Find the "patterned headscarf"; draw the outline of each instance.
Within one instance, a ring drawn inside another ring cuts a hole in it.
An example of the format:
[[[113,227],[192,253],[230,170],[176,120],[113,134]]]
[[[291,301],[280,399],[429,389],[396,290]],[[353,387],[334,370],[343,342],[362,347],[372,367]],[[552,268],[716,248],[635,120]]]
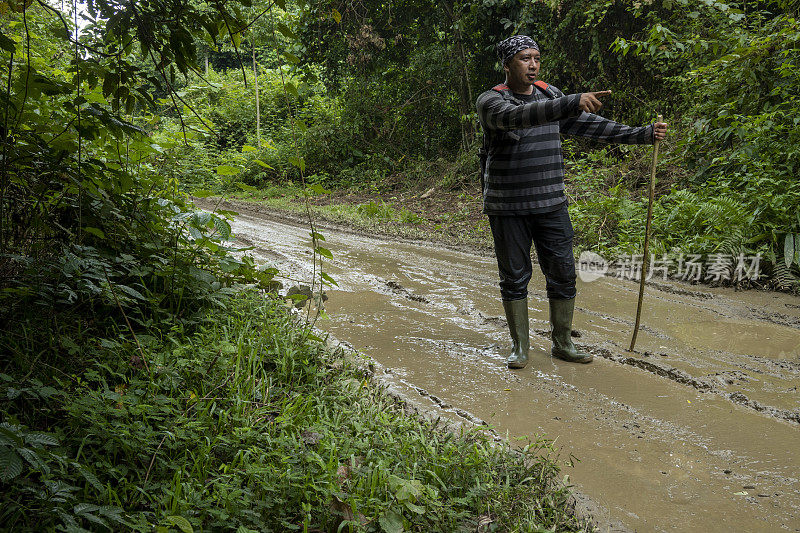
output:
[[[502,41],[497,44],[497,53],[502,64],[505,65],[519,52],[526,49],[531,48],[539,50],[539,46],[531,37],[523,35],[516,35]]]

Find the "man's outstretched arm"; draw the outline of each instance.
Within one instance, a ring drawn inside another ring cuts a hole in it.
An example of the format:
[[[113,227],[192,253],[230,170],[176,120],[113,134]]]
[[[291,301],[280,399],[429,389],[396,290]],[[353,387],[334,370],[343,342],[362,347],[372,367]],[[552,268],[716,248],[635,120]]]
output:
[[[638,144],[652,144],[655,139],[655,124],[638,127],[627,126],[594,114],[584,112],[576,117],[571,117],[560,121],[560,132],[565,135],[585,137],[609,143]]]
[[[638,144],[651,144],[656,140],[662,140],[666,138],[667,124],[660,122],[640,127],[632,127],[618,123],[595,114],[602,106],[602,102],[592,107],[580,106],[583,111],[580,115],[570,117],[560,120],[560,133],[567,135],[585,137],[611,143]],[[610,95],[610,91],[595,94]],[[564,94],[557,90],[557,94]]]
[[[495,91],[486,91],[480,95],[476,103],[480,121],[484,128],[500,130],[511,130],[529,127],[574,116],[582,112],[595,113],[602,107],[601,99],[610,95],[611,91],[588,92],[565,95],[559,91],[561,95],[557,98],[545,101],[535,101],[520,106],[511,104]]]
[[[522,105],[515,105],[507,101],[497,91],[487,91],[479,96],[476,105],[480,121],[485,128],[499,130],[514,130],[563,119],[576,115],[582,110],[580,106],[582,94],[572,94],[549,100],[543,100],[532,102]]]

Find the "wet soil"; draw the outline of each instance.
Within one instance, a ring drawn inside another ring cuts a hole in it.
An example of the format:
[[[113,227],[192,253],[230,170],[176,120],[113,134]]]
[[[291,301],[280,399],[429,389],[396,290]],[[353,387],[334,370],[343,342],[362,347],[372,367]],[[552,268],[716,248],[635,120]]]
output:
[[[572,365],[550,358],[546,298],[542,276],[535,272],[529,302],[532,336],[531,363],[522,371],[509,371],[504,363],[508,335],[498,296],[496,266],[492,257],[441,246],[368,236],[329,228],[322,231],[335,258],[322,267],[339,282],[336,290],[329,290],[326,308],[330,319],[319,323],[323,329],[379,362],[390,381],[445,417],[487,424],[514,441],[542,433],[555,440],[565,456],[574,456],[574,467],[567,469],[570,481],[604,508],[600,521],[619,521],[636,531],[800,531],[800,298],[787,294],[689,286],[664,281],[647,287],[636,353],[627,352],[634,321],[638,284],[609,277],[579,285],[575,322],[577,344],[597,356],[591,365]],[[312,269],[308,226],[280,219],[260,208],[242,203],[230,207],[242,213],[233,225],[237,237],[253,245],[256,258],[276,266],[296,280],[310,280]]]

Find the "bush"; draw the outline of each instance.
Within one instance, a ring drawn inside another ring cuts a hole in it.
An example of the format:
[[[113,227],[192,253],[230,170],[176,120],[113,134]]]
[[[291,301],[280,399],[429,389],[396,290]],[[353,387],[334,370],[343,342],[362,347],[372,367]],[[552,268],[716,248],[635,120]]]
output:
[[[150,336],[139,332],[138,345],[112,329],[85,334],[77,323],[63,324],[60,350],[28,350],[17,364],[4,363],[0,373],[0,456],[3,460],[0,520],[15,531],[54,529],[134,530],[239,530],[275,531],[306,529],[377,531],[391,527],[430,531],[474,530],[481,515],[488,512],[496,525],[507,530],[552,527],[559,532],[589,529],[570,514],[567,491],[556,486],[558,472],[548,441],[536,440],[515,454],[479,430],[453,436],[409,415],[367,381],[367,377],[341,351],[331,352],[312,340],[311,331],[297,325],[283,303],[249,291],[209,310],[203,322]],[[34,317],[29,317],[23,333],[3,332],[0,342],[33,347],[42,345]],[[68,373],[49,371],[54,366],[70,369]]]

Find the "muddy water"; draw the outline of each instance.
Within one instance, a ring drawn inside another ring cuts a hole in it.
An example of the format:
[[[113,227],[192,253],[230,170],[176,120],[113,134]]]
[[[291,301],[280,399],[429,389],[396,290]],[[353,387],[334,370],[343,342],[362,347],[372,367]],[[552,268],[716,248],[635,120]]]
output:
[[[636,354],[627,353],[635,311],[638,285],[609,278],[579,285],[575,326],[582,334],[577,343],[597,355],[591,365],[572,365],[549,358],[547,303],[540,274],[531,281],[532,362],[523,371],[508,371],[504,364],[507,330],[498,296],[496,266],[492,258],[410,243],[397,243],[323,229],[335,259],[324,267],[339,283],[338,290],[328,292],[326,331],[379,361],[392,378],[446,416],[479,418],[512,438],[544,433],[561,447],[563,458],[571,454],[579,461],[566,470],[572,483],[608,510],[603,519],[617,520],[638,531],[800,531],[800,299],[786,295],[701,288],[665,283],[648,289]],[[311,267],[308,229],[251,214],[238,217],[233,229],[239,238],[254,245],[256,257],[308,281]]]

